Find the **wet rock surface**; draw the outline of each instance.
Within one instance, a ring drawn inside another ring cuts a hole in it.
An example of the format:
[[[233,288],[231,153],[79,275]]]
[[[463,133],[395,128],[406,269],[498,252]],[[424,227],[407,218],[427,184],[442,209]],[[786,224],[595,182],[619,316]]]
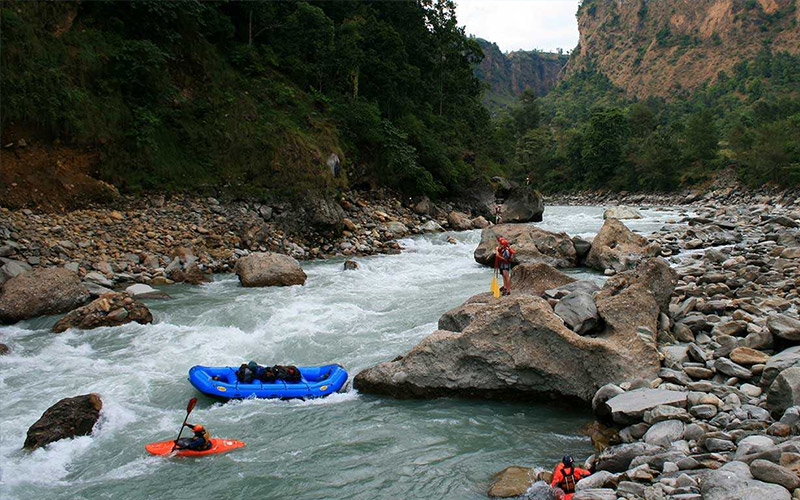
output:
[[[521,224],[501,224],[484,229],[481,234],[481,241],[474,253],[474,257],[477,263],[489,266],[494,266],[497,243],[497,237],[501,236],[507,239],[514,250],[514,263],[544,263],[554,267],[566,268],[575,266],[577,261],[574,243],[566,233],[554,233],[543,230],[531,225]]]
[[[70,328],[75,328],[83,330],[88,330],[101,327],[119,326],[126,323],[135,322],[142,324],[152,323],[153,317],[147,306],[135,299],[128,293],[111,292],[101,296],[87,305],[71,311],[55,323],[52,330],[56,333],[61,333]]]
[[[98,421],[103,404],[99,394],[92,393],[71,398],[66,398],[59,401],[44,412],[41,418],[30,427],[23,448],[30,450],[34,450],[56,441],[91,434],[93,428]]]
[[[67,269],[38,269],[18,275],[4,283],[0,292],[0,323],[13,323],[21,320],[43,315],[56,314],[66,312],[87,302],[90,296],[86,287],[81,282],[77,274]]]
[[[307,277],[297,260],[288,256],[272,252],[259,252],[243,257],[236,263],[235,270],[243,287],[285,286],[304,285]]]

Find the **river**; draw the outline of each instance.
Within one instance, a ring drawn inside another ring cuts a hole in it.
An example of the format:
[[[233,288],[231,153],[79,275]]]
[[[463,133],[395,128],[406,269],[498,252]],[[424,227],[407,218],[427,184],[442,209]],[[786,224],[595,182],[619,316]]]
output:
[[[591,417],[588,411],[541,404],[443,399],[424,401],[402,401],[360,394],[353,390],[321,400],[303,401],[246,400],[221,404],[198,394],[187,381],[187,370],[194,365],[236,365],[251,359],[267,364],[343,364],[353,377],[361,369],[404,353],[434,329],[440,315],[472,295],[489,289],[491,270],[477,265],[471,257],[481,234],[477,231],[422,236],[401,240],[404,250],[400,255],[359,258],[360,270],[344,272],[341,260],[304,262],[308,278],[305,287],[242,289],[234,275],[217,275],[214,282],[200,287],[177,285],[162,288],[174,297],[167,301],[146,301],[154,315],[154,324],[52,334],[48,331],[57,318],[40,318],[0,329],[0,342],[9,344],[14,352],[0,358],[0,499],[290,498],[294,499],[483,499],[494,473],[512,464],[551,468],[565,452],[583,459],[592,452],[590,441],[578,431]],[[28,427],[59,399],[92,392],[100,393],[105,405],[94,435],[61,441],[31,453],[20,451]],[[183,419],[188,399],[200,396],[189,422],[205,424],[214,436],[242,439],[248,446],[230,453],[197,459],[152,457],[143,450],[144,443],[173,438]],[[601,207],[547,207],[541,228],[591,236],[603,225]],[[643,210],[644,219],[625,223],[643,233],[658,229],[678,212],[667,210]],[[599,275],[572,271],[599,280]],[[459,243],[446,243],[451,234]]]

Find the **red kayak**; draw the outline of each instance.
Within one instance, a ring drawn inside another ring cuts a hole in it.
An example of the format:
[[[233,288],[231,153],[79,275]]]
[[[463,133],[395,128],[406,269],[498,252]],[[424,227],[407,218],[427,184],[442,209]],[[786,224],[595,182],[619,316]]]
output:
[[[180,449],[174,450],[175,441],[171,440],[147,444],[145,447],[146,451],[154,455],[169,455],[174,453],[175,456],[202,456],[222,453],[245,446],[244,442],[235,440],[227,439],[211,438],[212,447],[208,449],[201,451],[185,449]]]

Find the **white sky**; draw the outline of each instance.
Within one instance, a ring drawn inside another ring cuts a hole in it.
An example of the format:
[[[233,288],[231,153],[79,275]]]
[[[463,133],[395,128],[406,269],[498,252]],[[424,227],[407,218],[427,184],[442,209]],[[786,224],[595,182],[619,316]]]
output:
[[[578,42],[578,33],[576,15],[579,0],[457,0],[457,18],[459,26],[466,26],[466,33],[496,43],[503,52],[538,49],[554,52],[559,47],[566,51],[574,49]]]

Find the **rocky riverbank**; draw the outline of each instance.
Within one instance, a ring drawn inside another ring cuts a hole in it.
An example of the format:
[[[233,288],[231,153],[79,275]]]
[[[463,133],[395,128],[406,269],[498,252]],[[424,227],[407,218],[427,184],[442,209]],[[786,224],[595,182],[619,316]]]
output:
[[[397,238],[420,233],[485,227],[488,223],[484,218],[457,211],[450,203],[435,204],[426,199],[403,201],[393,193],[379,190],[367,193],[349,192],[336,199],[322,198],[292,206],[283,204],[268,205],[241,201],[221,202],[213,198],[173,197],[156,196],[126,199],[111,207],[99,207],[63,213],[39,213],[28,210],[0,209],[0,283],[35,268],[64,267],[77,273],[85,282],[110,288],[132,283],[164,284],[176,281],[203,282],[205,273],[231,272],[240,257],[256,251],[276,252],[302,260],[400,252]]]
[[[706,196],[687,207],[686,217],[645,238],[627,235],[616,219],[609,219],[588,250],[605,256],[586,263],[613,276],[600,291],[550,278],[557,270],[532,273],[544,278],[541,288],[520,284],[510,297],[476,296],[441,318],[438,330],[407,354],[360,373],[355,384],[365,390],[407,397],[462,395],[540,393],[589,401],[598,420],[590,432],[598,452],[585,462],[598,473],[580,482],[574,500],[618,499],[671,499],[800,498],[800,252],[800,211],[793,193],[781,193],[729,204],[735,194]],[[616,336],[619,343],[636,347],[636,374],[624,370],[624,358],[616,359],[604,345]],[[568,352],[575,384],[560,381],[565,375],[537,354],[554,349],[556,358]],[[527,250],[516,275],[531,276],[525,266],[544,265],[553,257]],[[511,469],[525,489],[535,479],[547,479],[547,473]],[[661,266],[654,254],[668,259],[675,281],[653,271]],[[517,239],[527,246],[551,237],[532,234]],[[503,486],[501,496],[521,496],[526,491]],[[526,498],[548,498],[541,488],[533,488]],[[569,260],[574,258],[564,236],[559,236]],[[649,295],[657,305],[663,299],[663,307],[643,307]],[[596,387],[586,396],[578,388]],[[483,252],[479,246],[475,258],[480,262]],[[612,377],[616,382],[597,387]],[[646,363],[654,356],[655,368]]]

